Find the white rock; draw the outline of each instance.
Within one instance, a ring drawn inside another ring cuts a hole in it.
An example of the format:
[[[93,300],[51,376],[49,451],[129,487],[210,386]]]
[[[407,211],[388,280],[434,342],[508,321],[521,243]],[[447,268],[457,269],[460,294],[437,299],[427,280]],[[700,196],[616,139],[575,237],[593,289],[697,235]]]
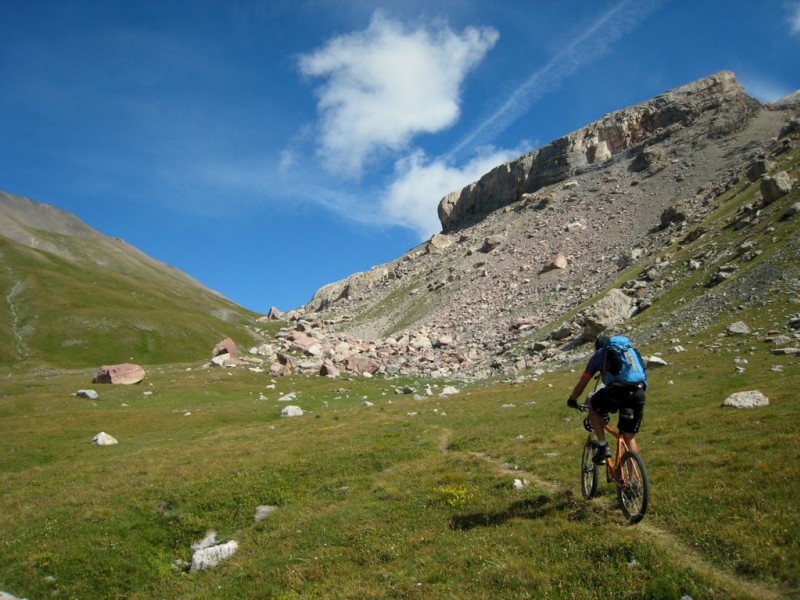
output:
[[[77,397],[93,400],[100,398],[98,394],[95,390],[87,389],[82,389],[72,394]]]
[[[727,334],[731,336],[738,335],[744,335],[750,333],[750,329],[743,321],[738,321],[729,325],[726,330]]]
[[[723,407],[744,408],[751,408],[765,406],[769,405],[769,400],[764,394],[757,390],[750,391],[738,392],[729,396],[722,404]]]
[[[282,409],[281,414],[282,417],[288,417],[303,416],[304,412],[300,407],[291,405]]]
[[[650,369],[651,368],[657,368],[666,366],[669,364],[665,360],[658,356],[649,356],[646,360],[646,368]]]
[[[119,444],[115,438],[104,432],[100,432],[92,439],[91,443],[94,445],[100,445],[102,446]]]
[[[445,386],[440,393],[439,396],[442,396],[455,395],[461,392],[459,390],[453,386]]]
[[[234,365],[229,353],[222,353],[222,354],[215,356],[211,359],[211,363],[215,366],[222,367],[230,367]]]
[[[223,560],[228,558],[234,554],[238,548],[238,543],[233,540],[223,544],[220,544],[197,550],[193,555],[190,572],[197,572],[206,570],[215,566]]]
[[[297,396],[296,392],[291,392],[287,394],[282,396],[277,400],[280,402],[286,402],[290,401],[295,400]]]
[[[576,221],[567,225],[565,228],[568,232],[574,233],[575,232],[579,232],[585,229],[584,225],[581,223]]]

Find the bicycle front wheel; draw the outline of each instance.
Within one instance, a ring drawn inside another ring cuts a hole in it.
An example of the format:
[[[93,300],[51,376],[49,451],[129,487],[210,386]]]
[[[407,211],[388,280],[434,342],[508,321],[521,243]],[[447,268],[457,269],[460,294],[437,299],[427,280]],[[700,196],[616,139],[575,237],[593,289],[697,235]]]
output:
[[[593,461],[594,448],[596,443],[590,435],[587,439],[583,449],[581,464],[581,488],[582,494],[585,499],[590,499],[595,496],[597,489],[598,467]]]
[[[617,489],[620,508],[631,524],[639,522],[644,516],[648,507],[649,499],[649,482],[644,462],[636,452],[626,451],[622,458],[620,470],[620,478],[617,482]]]

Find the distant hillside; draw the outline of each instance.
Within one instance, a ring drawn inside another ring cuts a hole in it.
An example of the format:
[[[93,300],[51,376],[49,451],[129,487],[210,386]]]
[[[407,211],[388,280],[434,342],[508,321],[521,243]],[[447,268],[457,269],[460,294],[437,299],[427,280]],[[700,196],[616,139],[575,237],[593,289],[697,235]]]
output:
[[[214,345],[224,337],[235,336],[244,341],[252,336],[247,329],[255,315],[203,286],[187,275],[146,255],[124,241],[107,237],[83,223],[73,215],[52,206],[0,192],[0,289],[3,299],[0,310],[0,365],[37,364],[70,367],[87,367],[103,364],[133,361],[145,364],[190,361],[208,357]]]

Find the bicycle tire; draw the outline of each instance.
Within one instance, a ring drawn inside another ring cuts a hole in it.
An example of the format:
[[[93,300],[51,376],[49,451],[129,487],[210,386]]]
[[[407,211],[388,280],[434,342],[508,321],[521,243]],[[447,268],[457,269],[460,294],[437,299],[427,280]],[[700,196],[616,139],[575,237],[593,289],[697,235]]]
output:
[[[617,483],[617,493],[620,507],[623,513],[628,519],[629,525],[641,521],[647,510],[649,502],[649,481],[644,461],[635,451],[625,451],[620,464],[620,479]]]
[[[581,488],[582,494],[585,499],[591,499],[596,495],[598,482],[598,466],[593,462],[593,458],[595,443],[591,435],[588,437],[583,449],[581,464]]]

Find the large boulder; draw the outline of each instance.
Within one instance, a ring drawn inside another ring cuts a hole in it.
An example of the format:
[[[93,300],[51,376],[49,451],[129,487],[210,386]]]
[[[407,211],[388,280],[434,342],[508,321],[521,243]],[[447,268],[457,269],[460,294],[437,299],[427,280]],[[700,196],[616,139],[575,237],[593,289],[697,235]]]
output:
[[[376,359],[363,356],[350,356],[345,359],[344,365],[346,370],[352,373],[359,374],[374,374],[379,370],[381,363]]]
[[[785,171],[781,171],[772,177],[768,176],[763,176],[761,182],[760,190],[765,203],[769,204],[791,192],[793,187],[793,181]]]
[[[625,322],[633,315],[636,309],[634,300],[627,296],[622,290],[614,288],[608,294],[592,306],[588,308],[584,314],[584,337],[588,340],[594,340],[600,332]]]
[[[231,338],[225,338],[215,345],[212,351],[212,357],[216,357],[224,354],[228,354],[230,358],[238,358],[239,352],[237,345]]]
[[[129,363],[101,366],[95,375],[92,382],[96,384],[120,384],[127,385],[140,383],[145,378],[145,371],[141,366]]]
[[[745,408],[749,408],[760,407],[769,405],[769,400],[764,394],[757,390],[750,391],[745,391],[732,394],[722,403],[722,407]]]

